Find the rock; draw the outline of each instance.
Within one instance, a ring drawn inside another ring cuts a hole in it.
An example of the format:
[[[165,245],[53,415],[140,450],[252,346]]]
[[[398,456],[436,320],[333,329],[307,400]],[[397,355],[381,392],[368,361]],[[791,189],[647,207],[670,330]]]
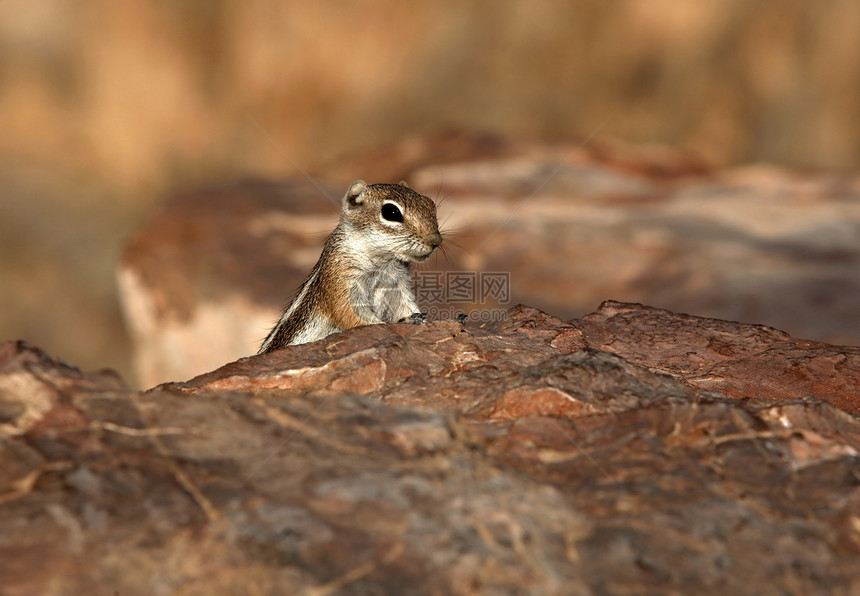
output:
[[[715,171],[679,154],[608,143],[540,143],[490,136],[451,133],[410,139],[378,153],[367,153],[322,168],[320,189],[308,182],[246,183],[172,198],[127,246],[119,273],[123,309],[136,346],[138,379],[142,386],[186,379],[254,352],[318,257],[324,238],[336,223],[342,192],[355,177],[384,182],[405,178],[414,187],[437,199],[443,228],[449,230],[446,252],[417,271],[418,301],[434,320],[454,319],[462,311],[474,322],[491,322],[513,304],[528,303],[566,319],[586,313],[607,298],[651,304],[674,311],[774,326],[799,337],[839,344],[860,345],[860,276],[860,178],[848,176],[802,174],[760,166]]]
[[[608,301],[596,312],[570,324],[582,332],[588,345],[620,355],[630,362],[669,374],[701,389],[718,391],[732,398],[755,398],[788,399],[812,396],[851,413],[860,414],[860,347],[839,346],[794,339],[784,332],[761,325],[750,325],[678,314],[637,304],[626,304]]]
[[[474,327],[448,321],[422,326],[404,324],[368,326],[353,334],[336,334],[316,343],[283,349],[259,358],[244,358],[184,383],[171,383],[164,387],[187,392],[232,390],[248,386],[322,396],[351,391],[397,405],[421,405],[432,395],[434,408],[451,409],[470,416],[497,418],[543,415],[569,416],[648,406],[653,399],[677,398],[686,401],[717,391],[727,397],[780,400],[813,397],[853,414],[860,414],[860,347],[838,346],[795,339],[774,328],[691,316],[640,305],[607,301],[593,314],[566,322],[529,307],[518,306],[508,311],[502,322]],[[469,400],[462,397],[462,387],[469,387]]]
[[[757,593],[854,593],[860,589],[856,560],[860,551],[860,419],[860,384],[856,364],[860,349],[799,341],[776,329],[682,315],[640,305],[608,302],[593,314],[566,322],[530,307],[510,308],[503,321],[478,326],[447,322],[359,327],[317,342],[239,360],[196,378],[136,393],[110,372],[84,373],[22,343],[0,343],[0,567],[4,594],[83,593],[157,594],[228,593],[388,594]],[[828,381],[823,370],[837,361]]]

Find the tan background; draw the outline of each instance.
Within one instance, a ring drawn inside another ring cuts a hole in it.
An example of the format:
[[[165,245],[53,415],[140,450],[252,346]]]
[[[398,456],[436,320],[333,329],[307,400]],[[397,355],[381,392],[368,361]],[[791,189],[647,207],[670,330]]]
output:
[[[487,2],[223,2],[2,0],[0,10],[0,339],[26,339],[85,368],[111,366],[128,375],[128,347],[116,302],[113,273],[120,245],[167,192],[251,176],[284,177],[298,174],[290,159],[312,170],[336,156],[384,145],[407,134],[451,128],[490,130],[536,138],[585,137],[611,116],[599,135],[640,143],[672,145],[720,165],[764,160],[800,168],[855,170],[860,152],[860,3],[853,1],[805,2],[640,0],[561,3]]]

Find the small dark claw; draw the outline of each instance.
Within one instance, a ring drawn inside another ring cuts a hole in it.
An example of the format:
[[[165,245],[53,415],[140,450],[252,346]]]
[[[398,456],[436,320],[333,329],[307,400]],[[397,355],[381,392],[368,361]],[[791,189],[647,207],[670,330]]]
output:
[[[462,325],[464,325],[467,319],[467,315],[464,313],[459,313],[456,318],[458,322]]]
[[[397,321],[398,323],[421,324],[426,322],[427,317],[427,313],[422,313],[414,313],[408,317],[401,318]]]

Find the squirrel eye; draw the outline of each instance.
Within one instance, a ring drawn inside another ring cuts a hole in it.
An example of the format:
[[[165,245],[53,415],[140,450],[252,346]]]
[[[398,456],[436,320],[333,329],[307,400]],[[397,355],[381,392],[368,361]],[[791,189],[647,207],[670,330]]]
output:
[[[397,206],[391,203],[387,203],[382,206],[381,213],[382,216],[385,220],[393,222],[404,222],[403,216],[400,210]]]

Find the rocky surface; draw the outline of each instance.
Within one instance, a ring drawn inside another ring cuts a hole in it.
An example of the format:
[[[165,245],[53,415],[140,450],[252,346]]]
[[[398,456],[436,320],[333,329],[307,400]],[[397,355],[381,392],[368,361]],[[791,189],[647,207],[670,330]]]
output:
[[[800,341],[774,329],[682,315],[639,305],[608,302],[593,314],[566,322],[529,307],[513,307],[502,321],[479,326],[449,322],[361,327],[313,343],[241,360],[183,383],[166,384],[139,394],[109,372],[86,374],[22,343],[0,344],[0,594],[402,594],[857,593],[860,589],[860,456],[860,378],[860,349]]]
[[[122,302],[135,345],[138,380],[141,386],[186,379],[254,352],[318,257],[324,239],[335,224],[343,191],[357,176],[372,181],[406,181],[439,201],[440,220],[449,232],[446,252],[419,269],[419,302],[435,320],[453,319],[459,311],[471,313],[474,321],[488,321],[514,303],[527,303],[565,318],[584,315],[607,298],[650,304],[680,312],[774,326],[801,338],[860,346],[860,186],[857,176],[813,175],[756,166],[717,172],[679,154],[594,141],[581,148],[581,143],[536,143],[484,135],[447,134],[419,138],[321,168],[319,189],[308,182],[247,183],[173,197],[127,246],[119,273]],[[479,275],[508,275],[505,294],[483,293]],[[474,275],[472,293],[454,295],[449,275]],[[447,295],[429,291],[440,286]]]

